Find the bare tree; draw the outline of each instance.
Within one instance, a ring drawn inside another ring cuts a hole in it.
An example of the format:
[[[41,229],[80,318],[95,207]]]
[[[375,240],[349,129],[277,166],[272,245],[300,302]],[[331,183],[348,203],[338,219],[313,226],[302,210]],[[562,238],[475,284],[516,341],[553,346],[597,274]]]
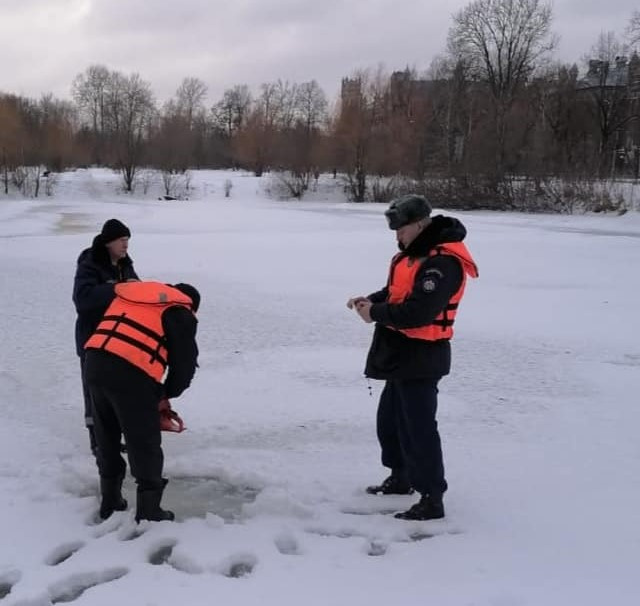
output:
[[[613,66],[617,57],[627,56],[629,49],[629,45],[623,40],[613,31],[604,31],[599,34],[597,41],[592,45],[587,54],[582,57],[582,61],[588,66],[589,61],[595,60],[608,63],[609,65]]]
[[[3,185],[4,193],[8,194],[11,173],[18,163],[18,158],[21,153],[21,142],[24,138],[23,126],[16,96],[0,96],[0,179]]]
[[[250,112],[245,123],[245,127],[234,141],[234,152],[239,159],[241,163],[251,168],[258,177],[273,164],[273,153],[279,120],[282,120],[282,108],[281,101],[283,97],[282,85],[277,83],[263,83],[260,88],[260,94],[254,101]]]
[[[367,108],[366,113],[370,131],[370,148],[368,156],[368,172],[381,177],[389,172],[391,150],[396,136],[401,134],[404,129],[398,128],[395,133],[390,119],[391,113],[391,78],[384,65],[380,64],[372,73],[365,89]]]
[[[127,87],[127,78],[121,73],[113,70],[109,75],[108,85],[105,91],[104,112],[104,130],[112,144],[116,140],[116,135],[121,130],[124,111],[123,107],[124,103],[125,91]]]
[[[193,140],[192,133],[188,126],[186,115],[179,108],[175,100],[171,100],[165,103],[153,133],[150,154],[153,163],[163,171],[176,174],[183,172],[189,167],[192,156]]]
[[[265,130],[272,130],[276,125],[281,112],[281,100],[283,97],[282,86],[277,82],[267,82],[260,85],[260,94],[256,99],[254,103],[254,111],[258,113],[264,126]]]
[[[104,160],[106,106],[108,91],[112,83],[112,74],[104,65],[91,65],[84,73],[77,75],[72,84],[72,95],[81,112],[83,112],[90,124],[93,137],[93,162],[101,164]]]
[[[112,75],[108,98],[108,114],[110,126],[114,141],[115,164],[122,173],[126,191],[132,191],[135,175],[142,159],[148,132],[156,112],[155,102],[149,83],[141,79],[139,75],[135,73],[127,77],[116,72]]]
[[[280,171],[278,178],[279,186],[283,186],[288,195],[300,199],[306,193],[313,179],[319,177],[319,167],[323,161],[324,144],[325,140],[323,127],[326,123],[326,96],[315,80],[301,85],[295,84],[288,87],[289,93],[281,96],[282,106],[276,126],[275,143],[273,151],[273,161]]]
[[[293,143],[291,150],[297,161],[289,164],[292,168],[296,168],[310,175],[312,171],[317,176],[324,161],[325,134],[328,120],[326,95],[316,81],[312,80],[299,85],[297,92],[296,107],[297,119],[295,128],[292,133]]]
[[[158,126],[153,135],[154,142],[152,155],[153,159],[162,170],[179,173],[192,166],[199,166],[204,163],[205,149],[205,140],[209,130],[204,103],[207,87],[203,82],[196,78],[185,78],[177,90],[174,98],[165,103],[159,119]]]
[[[183,80],[176,93],[176,107],[179,112],[184,115],[189,129],[193,129],[196,118],[204,113],[204,102],[208,90],[206,84],[198,78],[190,77]]]
[[[507,114],[515,102],[517,95],[545,56],[554,48],[556,40],[550,31],[552,16],[551,6],[539,0],[476,0],[453,16],[453,25],[449,32],[448,44],[451,55],[469,67],[471,75],[487,83],[493,103],[497,144],[496,163],[496,173],[500,176],[504,171],[505,141]]]
[[[262,121],[262,117],[256,110],[251,110],[248,114],[245,119],[244,127],[236,133],[231,143],[233,157],[236,163],[241,167],[252,170],[257,176],[261,176],[265,168],[265,147],[263,139],[264,126]]]
[[[306,133],[310,135],[315,130],[319,128],[326,123],[327,115],[327,101],[325,93],[315,80],[300,84],[297,91],[297,104],[299,117],[303,124]]]
[[[42,96],[38,103],[38,107],[40,115],[40,126],[37,138],[38,151],[42,164],[49,170],[60,171],[65,167],[70,165],[73,160],[73,137],[77,124],[77,110],[71,103],[54,98],[52,94],[47,94]]]
[[[230,139],[237,131],[243,127],[250,109],[252,101],[252,97],[248,87],[245,85],[237,85],[232,88],[225,91],[221,100],[213,106],[212,111],[215,125]]]
[[[298,84],[285,81],[279,80],[273,84],[275,95],[275,100],[273,105],[275,114],[274,125],[279,130],[286,130],[291,128],[296,120],[298,107]]]
[[[604,32],[599,35],[598,40],[591,49],[588,56],[584,58],[588,65],[588,71],[581,85],[581,89],[591,102],[589,108],[598,133],[597,160],[597,172],[602,175],[614,170],[616,149],[620,146],[624,129],[628,123],[639,118],[639,111],[628,99],[628,67],[626,55],[629,47],[613,32]]]
[[[636,10],[631,16],[630,21],[628,25],[627,32],[629,43],[632,47],[640,45],[640,10]]]
[[[176,106],[188,129],[188,165],[199,167],[205,162],[206,150],[206,139],[210,124],[207,119],[205,104],[207,92],[207,87],[204,82],[197,78],[192,77],[184,79],[176,94]]]
[[[446,174],[451,175],[453,171],[453,165],[456,159],[456,137],[463,136],[456,127],[456,108],[459,107],[466,94],[467,83],[462,63],[451,58],[451,56],[442,55],[436,57],[432,62],[429,69],[430,81],[444,83],[433,95],[433,116],[439,137],[435,137],[440,157],[444,156],[443,160],[446,168]],[[460,145],[460,149],[464,149],[464,146]]]
[[[38,101],[9,95],[0,95],[0,173],[5,192],[7,194],[11,180],[25,195],[37,197],[40,191],[40,178],[45,171],[55,170],[59,171],[73,162],[74,132],[77,124],[75,107],[71,103],[58,100],[51,94],[45,94]]]
[[[380,161],[385,152],[384,144],[380,140],[380,133],[385,131],[388,106],[389,77],[380,68],[372,75],[369,71],[363,70],[356,72],[352,77],[344,79],[342,83],[341,104],[332,128],[336,159],[346,172],[347,188],[354,201],[360,202],[365,201],[368,189],[366,176],[380,169]]]
[[[538,174],[560,174],[570,177],[579,169],[584,170],[587,159],[584,153],[584,145],[579,144],[584,138],[584,130],[582,126],[585,120],[583,104],[579,103],[580,93],[578,89],[578,65],[550,64],[540,78],[540,93],[538,97],[539,111],[537,131],[532,150],[533,166],[528,166],[529,172],[533,168]]]

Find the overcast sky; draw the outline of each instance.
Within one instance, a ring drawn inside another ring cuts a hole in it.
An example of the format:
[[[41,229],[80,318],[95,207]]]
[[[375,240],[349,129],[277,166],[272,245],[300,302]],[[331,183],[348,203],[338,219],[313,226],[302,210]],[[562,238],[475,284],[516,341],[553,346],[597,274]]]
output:
[[[262,82],[280,79],[299,82],[317,79],[331,100],[338,94],[341,78],[359,69],[383,65],[390,71],[410,66],[424,73],[433,57],[444,50],[452,14],[470,2],[463,0],[0,0],[0,91],[35,97],[47,91],[68,99],[73,78],[95,62],[127,74],[137,72],[149,82],[160,101],[170,98],[185,76],[199,77],[209,88],[208,104],[216,101],[225,89],[237,84],[248,84],[254,92]],[[633,11],[640,8],[639,0],[555,0],[553,29],[560,37],[557,59],[577,63],[596,41],[601,31],[623,32]]]

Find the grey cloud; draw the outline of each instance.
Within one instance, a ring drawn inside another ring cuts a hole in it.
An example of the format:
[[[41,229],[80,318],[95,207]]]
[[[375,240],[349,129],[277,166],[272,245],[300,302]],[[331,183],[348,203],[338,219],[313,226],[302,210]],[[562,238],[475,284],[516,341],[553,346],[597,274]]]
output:
[[[121,32],[129,33],[150,31],[160,33],[198,24],[204,16],[211,12],[212,3],[204,0],[183,0],[175,2],[153,2],[137,0],[90,0],[90,8],[84,22],[87,32],[104,34],[111,33],[116,35]]]
[[[281,0],[260,3],[249,0],[244,0],[236,5],[240,10],[242,19],[254,25],[267,24],[310,23],[326,17],[330,19],[340,19],[344,11],[345,2],[338,0],[325,0],[321,2],[302,2],[298,0]],[[358,0],[350,5],[358,5]],[[370,2],[369,6],[373,6],[376,2]]]
[[[560,59],[566,62],[581,64],[583,59],[597,42],[601,32],[613,31],[622,39],[632,14],[636,10],[640,10],[637,0],[615,0],[615,10],[612,4],[598,0],[564,0],[555,2],[554,13],[555,17],[554,28],[561,37],[557,51]]]
[[[95,62],[126,73],[137,72],[150,83],[160,100],[170,97],[185,76],[196,76],[209,85],[209,105],[227,88],[244,82],[256,90],[260,83],[280,78],[295,81],[316,79],[332,98],[338,93],[341,78],[360,68],[374,68],[381,62],[390,70],[411,67],[424,72],[436,54],[443,52],[452,14],[467,4],[465,0],[440,1],[420,0],[173,0],[23,0],[0,0],[0,56],[13,69],[0,71],[0,90],[35,96],[47,91],[67,97],[74,77]],[[597,0],[556,0],[554,29],[561,37],[558,59],[576,62],[592,46],[601,30],[622,30],[638,0],[616,0],[616,11]],[[43,20],[42,14],[56,17]],[[2,28],[9,21],[12,28]]]

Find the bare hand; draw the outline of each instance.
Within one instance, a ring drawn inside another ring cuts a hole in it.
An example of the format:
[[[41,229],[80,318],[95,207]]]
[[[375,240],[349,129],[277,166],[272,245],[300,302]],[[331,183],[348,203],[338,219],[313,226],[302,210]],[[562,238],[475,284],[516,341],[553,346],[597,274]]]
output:
[[[372,323],[373,321],[371,317],[370,312],[372,304],[368,299],[362,300],[364,301],[359,301],[356,305],[356,310],[362,319],[367,323]]]
[[[357,306],[360,302],[366,301],[369,300],[365,297],[361,296],[357,296],[357,297],[350,298],[347,303],[347,308],[352,309]]]

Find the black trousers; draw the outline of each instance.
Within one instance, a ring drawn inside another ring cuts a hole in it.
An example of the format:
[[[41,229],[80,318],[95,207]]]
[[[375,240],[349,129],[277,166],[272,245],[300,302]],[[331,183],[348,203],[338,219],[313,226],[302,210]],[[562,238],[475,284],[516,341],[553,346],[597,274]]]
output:
[[[387,380],[380,398],[377,414],[377,434],[381,448],[382,464],[391,469],[398,475],[404,475],[414,489],[422,494],[441,495],[447,490],[447,483],[445,479],[441,441],[436,420],[438,385],[440,377],[408,380]]]
[[[84,364],[85,366],[85,357],[84,352],[80,357],[81,375],[82,381],[82,385],[84,404],[84,413],[85,425],[89,427],[93,425],[92,406],[90,393],[88,385],[85,379]]]
[[[90,447],[93,454],[95,455],[97,446],[96,445],[94,432],[93,409],[89,387],[85,378],[85,356],[83,351],[80,357],[81,375],[84,406],[84,417],[85,425],[89,431]]]
[[[164,457],[161,445],[161,434],[158,408],[161,392],[161,386],[124,360],[107,353],[96,351],[87,351],[85,356],[84,375],[90,392],[95,436],[97,446],[96,459],[100,475],[104,478],[116,478],[124,475],[127,467],[120,450],[121,435],[124,435],[131,472],[141,488],[153,488],[161,486]]]

